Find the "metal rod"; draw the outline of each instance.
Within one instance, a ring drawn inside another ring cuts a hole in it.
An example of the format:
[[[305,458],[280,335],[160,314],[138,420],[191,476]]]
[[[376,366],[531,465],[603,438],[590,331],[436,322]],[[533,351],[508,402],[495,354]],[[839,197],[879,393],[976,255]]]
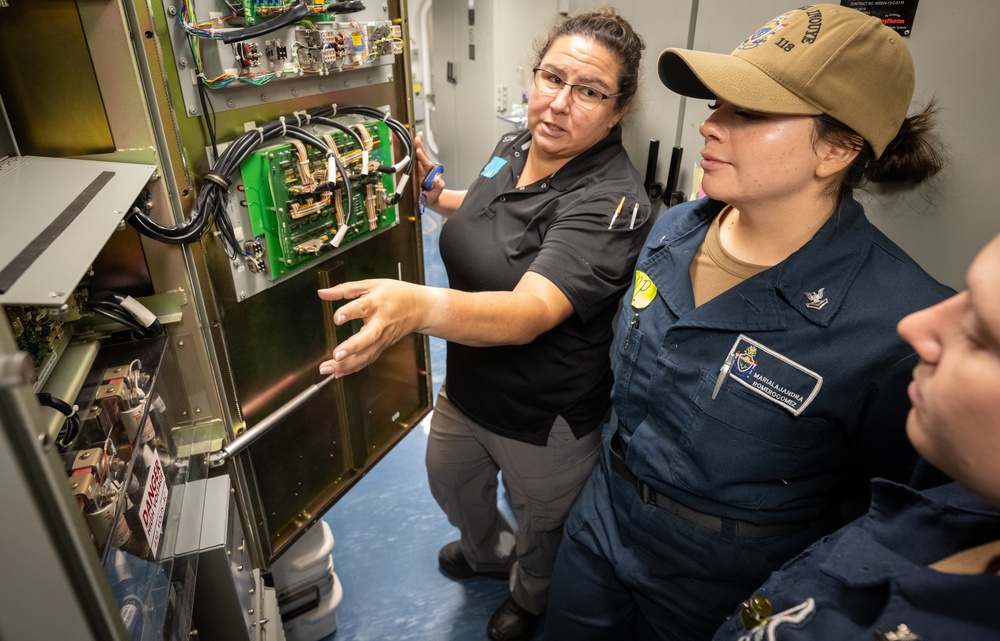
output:
[[[335,375],[331,374],[320,382],[311,386],[280,407],[255,426],[246,430],[229,444],[217,452],[212,454],[210,460],[210,466],[214,468],[222,466],[226,461],[241,452],[267,433],[277,424],[292,412],[318,393],[326,384],[335,379]]]

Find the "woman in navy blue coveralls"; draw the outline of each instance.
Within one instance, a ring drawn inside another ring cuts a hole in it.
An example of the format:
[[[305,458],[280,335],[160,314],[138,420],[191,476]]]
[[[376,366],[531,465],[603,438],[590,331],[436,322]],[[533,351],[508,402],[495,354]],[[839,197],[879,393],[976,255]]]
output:
[[[712,113],[701,127],[704,199],[672,208],[657,221],[638,260],[632,288],[626,293],[616,335],[612,420],[603,433],[603,457],[567,521],[553,579],[545,639],[707,639],[741,601],[778,566],[842,523],[840,505],[877,475],[907,481],[918,456],[905,440],[906,391],[916,355],[896,334],[895,325],[906,314],[943,300],[949,293],[869,222],[850,190],[865,180],[916,183],[940,169],[940,158],[925,144],[931,110],[906,118],[913,90],[913,63],[900,37],[876,19],[837,5],[814,5],[783,14],[754,33],[729,56],[668,48],[659,59],[659,76],[667,87],[686,96],[714,100]]]
[[[1000,634],[996,610],[1000,600],[1000,430],[1000,407],[995,398],[1000,385],[1000,299],[996,295],[1000,281],[1000,239],[998,235],[976,258],[967,275],[968,290],[900,321],[899,334],[915,348],[920,358],[908,393],[914,404],[907,418],[907,433],[919,453],[958,481],[922,491],[883,480],[873,481],[873,499],[868,514],[814,545],[773,575],[716,634],[715,641],[815,641],[853,639],[880,641],[913,641],[939,639],[970,641],[996,641]]]

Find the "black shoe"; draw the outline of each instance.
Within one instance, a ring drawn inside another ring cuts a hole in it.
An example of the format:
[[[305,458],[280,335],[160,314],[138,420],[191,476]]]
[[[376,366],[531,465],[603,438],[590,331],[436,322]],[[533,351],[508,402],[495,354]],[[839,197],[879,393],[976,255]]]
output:
[[[509,579],[509,571],[494,571],[478,572],[471,567],[462,553],[459,541],[454,541],[445,545],[439,552],[439,568],[445,574],[455,579],[465,579],[480,576],[501,579]]]
[[[533,635],[538,626],[541,616],[529,612],[518,605],[509,595],[504,602],[490,617],[487,627],[487,633],[489,638],[494,641],[528,641]]]

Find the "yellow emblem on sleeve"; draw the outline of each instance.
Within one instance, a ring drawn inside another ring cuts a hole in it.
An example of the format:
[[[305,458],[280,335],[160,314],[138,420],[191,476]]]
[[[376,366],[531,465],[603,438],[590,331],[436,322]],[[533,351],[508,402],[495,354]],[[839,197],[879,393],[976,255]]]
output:
[[[657,288],[650,278],[642,271],[636,270],[635,275],[635,279],[631,304],[634,309],[638,310],[646,308],[656,296]]]

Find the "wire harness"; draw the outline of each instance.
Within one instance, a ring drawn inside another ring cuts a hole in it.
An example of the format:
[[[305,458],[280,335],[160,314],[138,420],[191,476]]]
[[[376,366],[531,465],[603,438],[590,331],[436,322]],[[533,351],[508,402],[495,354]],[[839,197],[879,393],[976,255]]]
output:
[[[393,165],[380,165],[375,169],[381,173],[400,174],[390,204],[398,203],[413,166],[413,143],[407,127],[380,109],[358,105],[336,105],[280,118],[246,132],[230,144],[218,157],[213,168],[202,178],[195,207],[185,222],[171,226],[158,223],[151,218],[152,202],[148,192],[143,192],[130,209],[127,221],[141,233],[158,241],[170,244],[186,244],[201,240],[215,224],[218,230],[230,260],[238,257],[253,258],[240,245],[227,211],[232,177],[251,153],[269,141],[287,138],[319,149],[337,171],[328,170],[326,182],[317,186],[317,191],[334,191],[342,185],[347,204],[353,202],[351,178],[337,150],[325,140],[302,127],[301,123],[322,125],[337,129],[352,137],[361,149],[366,149],[358,130],[332,119],[336,115],[356,115],[384,122],[403,145],[404,157]],[[368,173],[368,160],[363,163],[363,174]],[[347,220],[340,230],[346,233]]]

